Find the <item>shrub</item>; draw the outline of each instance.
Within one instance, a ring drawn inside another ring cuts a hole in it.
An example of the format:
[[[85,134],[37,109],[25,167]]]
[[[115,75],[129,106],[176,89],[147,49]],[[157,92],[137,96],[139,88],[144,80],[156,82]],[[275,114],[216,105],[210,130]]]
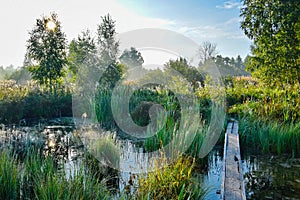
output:
[[[29,83],[26,85],[18,85],[13,81],[2,81],[0,84],[0,123],[10,124],[13,123],[18,123],[22,119],[29,119],[36,118],[34,119],[49,118],[67,116],[72,116],[72,97],[70,92],[62,90],[55,95],[53,95],[47,92],[43,92],[41,89],[37,89],[35,84]]]

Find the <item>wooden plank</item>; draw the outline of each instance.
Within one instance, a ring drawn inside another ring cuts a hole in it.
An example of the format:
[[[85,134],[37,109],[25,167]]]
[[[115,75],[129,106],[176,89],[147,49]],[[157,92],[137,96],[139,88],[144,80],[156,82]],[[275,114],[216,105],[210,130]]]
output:
[[[239,144],[238,125],[237,121],[233,120],[233,121],[229,122],[227,128],[225,136],[224,149],[223,169],[222,176],[221,195],[220,199],[237,200],[242,200],[246,199],[243,179],[243,175],[241,165],[240,148]]]

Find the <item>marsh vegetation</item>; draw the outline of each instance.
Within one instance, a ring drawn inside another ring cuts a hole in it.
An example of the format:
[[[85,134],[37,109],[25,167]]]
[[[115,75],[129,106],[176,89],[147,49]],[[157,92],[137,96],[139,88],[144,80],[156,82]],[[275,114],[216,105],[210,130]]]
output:
[[[68,44],[57,14],[39,18],[29,35],[24,67],[15,71],[11,68],[1,69],[0,94],[0,199],[181,199],[219,199],[217,192],[220,188],[220,176],[224,138],[224,130],[228,119],[234,118],[238,120],[247,198],[299,198],[300,178],[299,172],[300,140],[299,25],[299,3],[295,1],[282,2],[277,0],[268,1],[255,1],[245,0],[241,9],[241,27],[249,38],[253,40],[252,53],[243,60],[239,55],[235,59],[216,54],[216,45],[209,42],[203,42],[198,49],[202,60],[194,67],[189,60],[181,57],[164,63],[163,69],[143,69],[144,60],[139,51],[133,46],[120,54],[119,49],[120,44],[116,37],[115,22],[109,14],[102,17],[95,36],[88,30],[83,32]],[[219,77],[212,77],[209,72],[213,68],[221,73]],[[216,132],[220,133],[215,141],[207,143],[207,138],[211,140]],[[283,185],[283,177],[288,177],[287,187]],[[292,189],[293,195],[287,194],[286,190]]]

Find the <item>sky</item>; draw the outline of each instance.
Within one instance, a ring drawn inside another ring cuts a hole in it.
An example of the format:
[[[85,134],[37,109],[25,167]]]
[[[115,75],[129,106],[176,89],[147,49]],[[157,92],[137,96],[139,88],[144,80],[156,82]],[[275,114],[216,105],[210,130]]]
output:
[[[0,23],[1,27],[0,36],[0,65],[5,67],[10,65],[19,66],[23,65],[24,57],[26,50],[26,42],[29,38],[29,32],[33,29],[36,19],[49,15],[53,12],[57,13],[62,26],[62,30],[66,34],[68,42],[77,37],[84,30],[89,29],[92,33],[96,33],[97,26],[101,21],[101,17],[109,13],[116,22],[116,27],[117,33],[121,34],[130,31],[143,28],[159,28],[177,32],[191,39],[200,45],[202,42],[207,41],[217,44],[218,53],[223,56],[236,57],[240,55],[244,58],[250,51],[251,41],[245,36],[240,28],[240,24],[239,9],[241,5],[240,0],[171,0],[84,0],[11,0],[0,2]],[[154,55],[142,51],[142,55],[149,58]]]

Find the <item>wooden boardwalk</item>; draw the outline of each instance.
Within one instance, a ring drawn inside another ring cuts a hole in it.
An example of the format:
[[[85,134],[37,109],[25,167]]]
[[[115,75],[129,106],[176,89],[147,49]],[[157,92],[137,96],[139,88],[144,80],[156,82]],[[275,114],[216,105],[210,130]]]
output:
[[[221,200],[244,200],[246,199],[243,175],[241,164],[240,147],[239,142],[238,127],[238,123],[236,120],[232,120],[228,123],[227,130],[225,136],[223,166],[222,176],[221,195]]]

